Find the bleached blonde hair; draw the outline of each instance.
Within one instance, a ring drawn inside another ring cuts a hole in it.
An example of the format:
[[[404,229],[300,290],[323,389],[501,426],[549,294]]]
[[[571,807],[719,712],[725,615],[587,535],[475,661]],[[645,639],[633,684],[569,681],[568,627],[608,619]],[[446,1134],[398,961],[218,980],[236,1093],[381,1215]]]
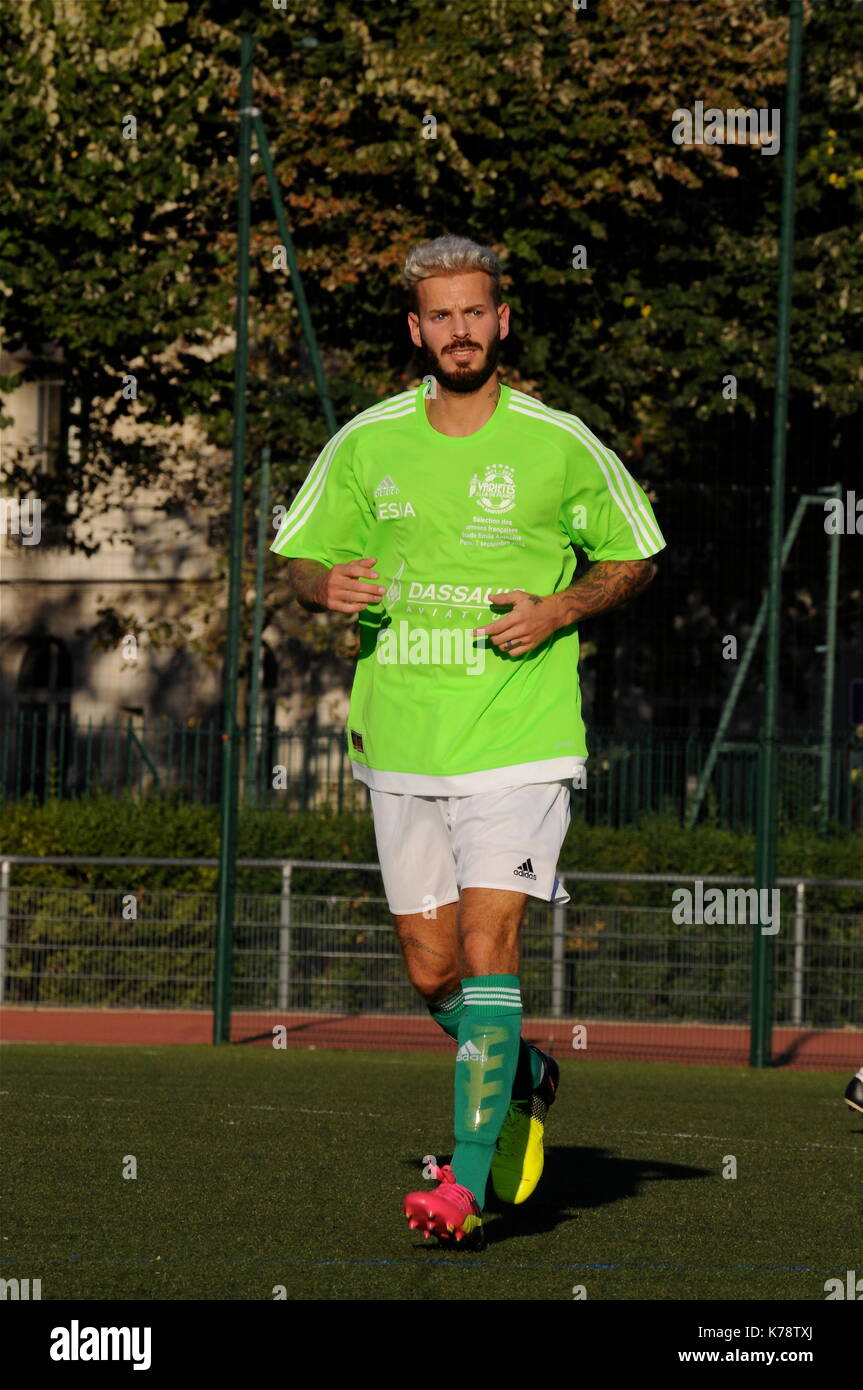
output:
[[[496,254],[491,250],[465,237],[446,235],[415,246],[407,255],[404,266],[404,280],[408,289],[411,310],[418,313],[419,305],[416,287],[420,281],[433,276],[463,272],[482,271],[490,276],[492,283],[492,294],[495,307],[500,306],[502,267]]]

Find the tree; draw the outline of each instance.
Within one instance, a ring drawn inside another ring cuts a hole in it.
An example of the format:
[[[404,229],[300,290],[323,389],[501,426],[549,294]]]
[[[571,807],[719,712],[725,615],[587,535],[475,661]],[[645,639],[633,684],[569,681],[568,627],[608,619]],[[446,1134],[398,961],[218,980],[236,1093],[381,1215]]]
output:
[[[81,454],[49,488],[81,518],[97,518],[115,483],[158,487],[173,506],[225,506],[225,451],[230,431],[236,179],[237,58],[241,31],[256,28],[256,99],[263,112],[340,420],[414,380],[398,272],[409,245],[444,231],[466,232],[499,251],[516,324],[505,354],[506,379],[587,420],[666,501],[677,484],[762,482],[769,471],[781,161],[748,144],[676,145],[673,112],[694,105],[783,110],[788,10],[772,0],[670,6],[666,0],[605,0],[579,12],[551,0],[522,5],[490,0],[449,7],[425,0],[394,6],[375,0],[288,0],[284,12],[253,3],[90,0],[77,5],[38,0],[0,16],[5,49],[24,54],[2,98],[3,163],[37,173],[12,177],[12,215],[0,239],[6,347],[28,346],[38,374],[45,343],[62,345],[71,395],[81,397]],[[863,359],[853,334],[863,279],[859,233],[863,179],[861,135],[848,119],[863,77],[863,7],[838,0],[806,1],[788,481],[808,489],[844,476],[863,394]],[[259,163],[254,177],[250,458],[266,438],[276,453],[276,500],[287,502],[326,439],[288,275],[273,267],[277,231]],[[313,645],[327,643],[338,622],[294,613],[288,625]],[[750,597],[731,565],[716,592],[714,619]],[[273,613],[284,608],[284,567],[273,564]],[[140,376],[137,402],[122,399],[120,384],[128,373]],[[699,560],[697,537],[678,557],[688,575]],[[193,460],[180,430],[188,421],[199,425]],[[124,139],[124,117],[137,120],[137,140]],[[736,400],[722,392],[729,375],[736,379]]]

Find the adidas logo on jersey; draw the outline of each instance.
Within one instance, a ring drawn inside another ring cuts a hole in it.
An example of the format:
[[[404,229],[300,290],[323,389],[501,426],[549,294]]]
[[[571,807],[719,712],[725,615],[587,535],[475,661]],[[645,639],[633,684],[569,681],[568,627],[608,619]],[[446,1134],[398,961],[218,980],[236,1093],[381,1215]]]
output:
[[[483,1054],[469,1038],[459,1049],[456,1055],[456,1061],[474,1061],[481,1060]]]
[[[374,497],[393,496],[398,495],[399,490],[390,475],[386,475],[379,483],[374,491]]]
[[[514,875],[535,881],[538,877],[533,871],[532,863],[529,857],[519,866],[513,871]]]

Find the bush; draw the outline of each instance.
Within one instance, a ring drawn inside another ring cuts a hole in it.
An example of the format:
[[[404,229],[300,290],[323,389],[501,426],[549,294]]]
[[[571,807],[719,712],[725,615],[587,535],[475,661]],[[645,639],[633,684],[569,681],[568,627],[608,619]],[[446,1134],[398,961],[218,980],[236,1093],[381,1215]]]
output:
[[[217,870],[215,866],[35,865],[13,867],[10,907],[7,1000],[33,1004],[82,1004],[115,1007],[210,1007]],[[732,929],[711,944],[679,929],[670,917],[670,884],[628,883],[569,881],[564,970],[565,1009],[569,1014],[681,1018],[731,1022],[745,1016],[748,998],[749,928]],[[293,870],[292,888],[297,897],[291,924],[289,1007],[355,1012],[415,1008],[399,957],[383,959],[390,922],[377,872]],[[137,803],[104,797],[75,802],[13,803],[4,807],[1,854],[185,858],[218,856],[218,809],[170,802]],[[687,832],[674,817],[649,815],[637,826],[618,828],[573,824],[561,853],[561,870],[674,873],[683,883],[711,875],[750,876],[754,861],[754,836],[705,825]],[[861,938],[863,893],[861,886],[807,890],[807,1015],[828,1027],[849,1021],[854,951]],[[239,819],[239,858],[377,862],[374,830],[368,814],[242,812]],[[280,869],[244,868],[236,872],[234,999],[239,1008],[274,1007],[278,991]],[[860,838],[852,833],[822,840],[812,831],[793,829],[779,840],[779,875],[855,878],[860,872]],[[523,938],[522,985],[531,1012],[546,1012],[550,1002],[550,908],[533,900]],[[790,1009],[793,969],[791,932],[783,930],[776,951],[777,1019]],[[135,897],[135,915],[128,921],[122,904]]]

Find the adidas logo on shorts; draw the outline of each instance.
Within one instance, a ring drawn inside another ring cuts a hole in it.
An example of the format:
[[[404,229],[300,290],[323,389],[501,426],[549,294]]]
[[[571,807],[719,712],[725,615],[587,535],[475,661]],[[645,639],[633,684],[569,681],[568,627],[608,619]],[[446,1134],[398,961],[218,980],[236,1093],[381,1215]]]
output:
[[[470,1061],[481,1060],[483,1054],[469,1038],[459,1049],[456,1055],[456,1061]]]
[[[532,861],[529,857],[519,866],[513,871],[514,875],[536,881],[537,876],[533,871]]]

